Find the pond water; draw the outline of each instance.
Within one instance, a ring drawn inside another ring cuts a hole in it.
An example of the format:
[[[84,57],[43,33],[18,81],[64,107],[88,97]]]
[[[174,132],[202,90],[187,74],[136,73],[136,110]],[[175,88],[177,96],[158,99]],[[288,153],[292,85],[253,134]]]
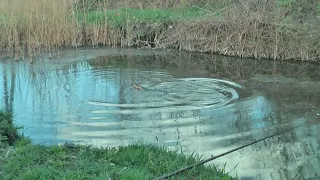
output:
[[[216,155],[253,141],[311,121],[315,122],[224,156],[212,162],[241,179],[318,179],[320,175],[320,126],[317,122],[320,118],[320,65],[301,62],[293,63],[285,62],[241,59],[214,55],[179,52],[137,50],[133,49],[84,48],[76,50],[66,49],[61,51],[58,58],[49,59],[44,57],[30,64],[25,61],[2,60],[0,64],[0,80],[1,108],[13,111],[15,124],[24,127],[23,133],[38,144],[55,144],[69,141],[81,144],[92,144],[98,146],[118,146],[141,140],[145,142],[156,144],[187,153],[196,152],[205,158]],[[138,84],[143,90],[135,89],[133,84]]]

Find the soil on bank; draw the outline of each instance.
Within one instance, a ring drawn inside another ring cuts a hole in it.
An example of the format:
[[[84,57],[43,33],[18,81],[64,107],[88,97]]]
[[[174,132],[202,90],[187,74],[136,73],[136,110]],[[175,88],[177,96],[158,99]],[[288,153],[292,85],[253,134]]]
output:
[[[318,30],[320,26],[319,15],[320,6],[319,1],[281,0],[259,1],[252,0],[236,1],[229,1],[218,0],[213,2],[209,0],[197,1],[186,0],[182,1],[170,0],[162,0],[154,2],[146,0],[131,0],[121,1],[99,0],[18,0],[14,1],[4,0],[0,2],[0,46],[1,50],[0,57],[13,56],[17,59],[26,58],[31,59],[44,51],[51,53],[61,47],[67,46],[76,47],[83,45],[95,46],[100,45],[125,47],[130,46],[153,49],[172,49],[184,51],[190,51],[212,53],[243,57],[265,58],[278,59],[282,60],[287,59],[318,61],[320,56],[320,34]]]

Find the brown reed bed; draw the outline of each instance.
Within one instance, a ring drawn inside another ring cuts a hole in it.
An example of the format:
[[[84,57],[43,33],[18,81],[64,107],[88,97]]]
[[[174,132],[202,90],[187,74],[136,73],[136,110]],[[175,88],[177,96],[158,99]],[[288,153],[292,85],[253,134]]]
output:
[[[63,47],[76,47],[84,45],[95,46],[99,45],[116,46],[131,46],[160,49],[175,49],[185,51],[193,51],[224,54],[234,56],[259,58],[288,59],[315,61],[319,60],[320,48],[320,38],[318,12],[317,6],[319,6],[317,1],[303,2],[296,0],[274,0],[257,2],[253,0],[235,1],[219,1],[202,0],[197,1],[185,0],[161,0],[157,1],[143,0],[128,0],[124,1],[98,0],[17,0],[13,1],[7,0],[0,0],[0,56],[9,56],[18,59],[26,57],[30,59],[44,52],[51,53]],[[179,9],[185,9],[191,7],[199,9],[206,13],[200,16],[192,18],[181,18],[165,19],[164,17],[148,20],[151,10],[158,10],[166,12],[173,12]],[[142,13],[146,12],[144,18],[133,19],[133,15],[127,12],[133,8],[140,9]],[[121,16],[122,22],[115,25],[116,20],[111,20],[110,12],[115,16]],[[124,8],[123,13],[117,13],[119,8]],[[99,12],[95,14],[91,12]]]
[[[238,4],[230,7],[224,12],[224,16],[218,20],[211,17],[200,19],[196,21],[177,23],[173,29],[169,30],[159,39],[158,44],[166,47],[170,47],[181,50],[206,52],[215,53],[220,53],[226,55],[245,57],[281,59],[317,60],[319,60],[320,34],[318,30],[319,25],[312,22],[305,22],[302,20],[290,20],[290,22],[286,22],[280,11],[278,13],[274,6],[273,11],[261,10],[254,11],[248,8],[249,4]]]

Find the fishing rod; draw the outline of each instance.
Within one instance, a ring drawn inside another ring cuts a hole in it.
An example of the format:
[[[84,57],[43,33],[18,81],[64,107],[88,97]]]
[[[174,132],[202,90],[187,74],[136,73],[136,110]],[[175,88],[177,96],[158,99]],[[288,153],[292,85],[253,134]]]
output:
[[[258,140],[252,142],[239,147],[233,149],[219,155],[215,156],[211,156],[210,158],[206,159],[203,160],[188,166],[180,169],[176,171],[166,174],[155,179],[153,180],[159,180],[166,179],[173,176],[183,172],[199,165],[201,165],[226,155],[238,150],[242,149],[246,147],[257,143],[273,137],[290,131],[303,126],[313,123],[312,121],[307,122],[309,123],[305,123],[288,129],[274,134]]]

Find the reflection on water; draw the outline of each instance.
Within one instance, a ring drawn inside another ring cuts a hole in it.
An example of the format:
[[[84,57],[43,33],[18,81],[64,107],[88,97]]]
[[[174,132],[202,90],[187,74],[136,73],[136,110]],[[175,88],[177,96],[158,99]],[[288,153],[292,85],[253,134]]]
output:
[[[244,60],[200,54],[143,51],[127,49],[104,49],[88,50],[84,49],[76,51],[68,50],[63,51],[60,60],[40,60],[32,65],[21,62],[1,62],[0,67],[0,92],[3,96],[1,107],[15,112],[15,123],[25,127],[25,134],[31,137],[35,143],[48,144],[70,141],[83,144],[88,143],[100,146],[116,146],[140,140],[165,146],[188,153],[195,151],[205,157],[222,153],[236,147],[301,124],[309,120],[318,120],[320,115],[320,70],[318,65],[302,63],[298,64],[278,62]],[[216,160],[215,163],[222,165],[226,163],[226,170],[241,178],[248,177],[257,179],[319,179],[320,161],[319,157],[320,147],[320,124],[312,124],[243,149]],[[138,90],[132,87],[132,82],[138,82],[144,90]]]

